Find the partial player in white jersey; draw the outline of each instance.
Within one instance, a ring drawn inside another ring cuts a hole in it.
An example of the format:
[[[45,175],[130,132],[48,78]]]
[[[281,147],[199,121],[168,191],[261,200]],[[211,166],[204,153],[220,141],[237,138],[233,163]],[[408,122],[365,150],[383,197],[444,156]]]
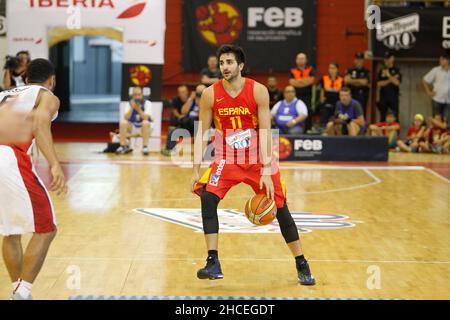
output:
[[[51,132],[51,122],[56,118],[60,103],[58,98],[52,93],[55,85],[55,73],[54,66],[46,59],[36,59],[29,63],[27,74],[27,86],[5,91],[0,93],[0,108],[7,107],[12,111],[24,115],[24,121],[32,121],[32,127],[31,134],[26,142],[6,145],[0,145],[0,234],[4,236],[3,241],[3,258],[12,282],[12,299],[31,299],[31,291],[32,285],[41,269],[50,245],[56,234],[56,223],[53,207],[49,194],[34,168],[31,155],[32,146],[36,143],[38,147],[48,162],[51,170],[52,179],[50,190],[59,194],[67,192],[65,177],[56,155]],[[21,234],[34,233],[24,254],[21,245]],[[13,98],[14,103],[8,103]]]
[[[27,114],[19,112],[16,112],[12,110],[15,103],[15,98],[11,98],[6,101],[0,104],[0,145],[5,144],[18,144],[25,143],[29,138],[31,134],[32,130],[32,124],[31,117]]]

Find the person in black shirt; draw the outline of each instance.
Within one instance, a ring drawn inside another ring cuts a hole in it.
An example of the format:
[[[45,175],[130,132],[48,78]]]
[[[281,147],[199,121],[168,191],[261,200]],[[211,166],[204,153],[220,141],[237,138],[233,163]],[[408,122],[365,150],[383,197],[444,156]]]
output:
[[[301,100],[305,103],[308,109],[308,113],[312,115],[312,93],[313,87],[315,80],[315,71],[313,67],[308,65],[308,60],[307,55],[303,53],[299,53],[296,57],[296,67],[290,70],[290,77],[289,84],[296,88],[296,97]],[[308,117],[305,124],[305,132],[312,128],[312,124],[311,117]]]
[[[347,69],[345,75],[344,79],[345,85],[351,89],[353,99],[357,100],[361,105],[363,109],[365,115],[366,111],[369,94],[370,82],[370,74],[369,70],[364,67],[364,53],[359,52],[355,54],[354,67]]]
[[[400,86],[402,77],[399,68],[394,66],[395,60],[394,55],[388,52],[385,54],[384,65],[378,74],[377,81],[377,86],[380,90],[378,106],[380,113],[380,118],[381,122],[386,122],[386,117],[387,111],[390,109],[395,115],[398,120],[399,118],[399,94],[400,96],[399,86]]]
[[[201,70],[201,83],[204,85],[208,86],[213,84],[219,80],[220,78],[221,80],[221,74],[220,70],[218,66],[218,60],[216,56],[211,54],[208,58],[207,67]]]
[[[278,89],[277,83],[277,79],[273,76],[269,76],[267,82],[267,86],[269,94],[270,101],[269,105],[271,110],[275,104],[283,99],[283,95],[282,91]]]
[[[180,121],[184,116],[182,113],[182,108],[184,104],[185,104],[189,97],[189,90],[187,86],[186,85],[182,85],[177,88],[177,97],[173,98],[171,103],[172,107],[172,115],[170,123],[171,126],[179,126],[180,122]]]

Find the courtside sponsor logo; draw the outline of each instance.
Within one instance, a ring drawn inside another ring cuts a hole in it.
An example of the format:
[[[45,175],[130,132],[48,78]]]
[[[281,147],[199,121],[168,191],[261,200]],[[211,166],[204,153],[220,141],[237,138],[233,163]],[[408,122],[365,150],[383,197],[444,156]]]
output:
[[[213,186],[218,186],[218,182],[219,182],[222,171],[226,162],[226,160],[221,160],[218,167],[217,168],[216,173],[212,173],[210,177],[209,184]]]
[[[218,209],[219,223],[220,232],[231,233],[279,233],[280,231],[276,218],[272,224],[265,226],[256,226],[250,223],[243,213],[237,210],[231,209],[227,210],[223,209]],[[135,210],[136,212],[165,221],[184,226],[199,232],[203,232],[202,224],[201,209],[165,208],[140,208]],[[337,214],[296,213],[294,212],[292,216],[296,224],[298,230],[302,233],[306,233],[310,232],[314,229],[341,229],[355,227],[354,223],[348,221],[348,216]]]
[[[376,36],[378,41],[383,42],[385,46],[391,49],[397,50],[404,49],[409,49],[413,47],[416,41],[414,33],[420,31],[420,14],[414,13],[409,15],[405,16],[382,22],[380,28],[377,28]]]

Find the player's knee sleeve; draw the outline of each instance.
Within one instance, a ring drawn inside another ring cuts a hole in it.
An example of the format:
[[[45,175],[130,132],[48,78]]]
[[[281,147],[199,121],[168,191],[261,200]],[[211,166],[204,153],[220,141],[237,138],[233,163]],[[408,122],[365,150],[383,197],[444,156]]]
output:
[[[219,226],[217,210],[220,199],[217,195],[206,191],[201,193],[201,207],[202,213],[203,229],[205,234],[211,234],[218,233],[219,229]]]
[[[277,220],[278,220],[281,231],[282,234],[286,242],[287,243],[289,243],[299,240],[299,236],[298,232],[297,227],[287,206],[285,202],[283,207],[277,209]]]

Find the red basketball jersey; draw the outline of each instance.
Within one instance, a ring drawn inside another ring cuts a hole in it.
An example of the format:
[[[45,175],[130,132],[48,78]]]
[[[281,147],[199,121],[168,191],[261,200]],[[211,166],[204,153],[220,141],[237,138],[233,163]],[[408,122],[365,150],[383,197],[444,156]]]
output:
[[[214,117],[214,123],[216,128],[215,141],[216,159],[223,159],[225,154],[234,154],[235,160],[239,151],[247,158],[245,163],[249,163],[249,152],[258,158],[259,143],[258,134],[258,108],[254,96],[254,80],[245,77],[245,83],[240,93],[234,98],[229,95],[224,89],[222,80],[217,82],[213,85],[214,95],[214,103],[213,107]]]

